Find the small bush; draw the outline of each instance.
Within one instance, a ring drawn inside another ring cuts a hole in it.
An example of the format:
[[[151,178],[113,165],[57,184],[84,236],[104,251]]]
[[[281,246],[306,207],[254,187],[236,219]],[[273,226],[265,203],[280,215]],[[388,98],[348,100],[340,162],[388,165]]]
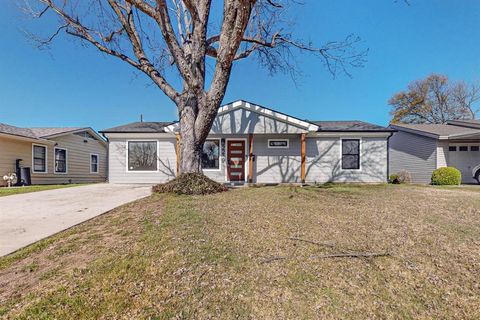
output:
[[[461,172],[457,169],[453,167],[443,167],[433,171],[432,175],[431,180],[432,185],[460,185],[461,181]]]
[[[164,184],[160,184],[153,187],[151,191],[158,193],[170,193],[192,195],[201,195],[210,194],[227,191],[228,189],[227,187],[210,179],[204,175],[200,173],[186,173],[180,175],[174,179]]]
[[[409,172],[407,171],[401,171],[397,173],[395,173],[390,175],[389,180],[390,183],[395,184],[402,184],[411,183],[411,176]]]

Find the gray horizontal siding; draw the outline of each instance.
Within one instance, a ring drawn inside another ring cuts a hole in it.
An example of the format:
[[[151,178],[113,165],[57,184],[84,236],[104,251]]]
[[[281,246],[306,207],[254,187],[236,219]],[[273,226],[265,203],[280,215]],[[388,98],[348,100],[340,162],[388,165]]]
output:
[[[390,173],[395,173],[404,170],[408,171],[411,174],[413,183],[430,183],[433,170],[435,170],[437,166],[437,140],[432,138],[422,136],[410,133],[400,131],[393,134],[389,143],[390,152],[389,157]]]
[[[301,154],[300,135],[256,135],[254,138],[254,152],[256,159],[254,163],[254,181],[258,183],[293,183],[300,182],[301,174]],[[268,139],[289,139],[289,148],[268,148]]]
[[[148,139],[158,141],[158,153],[159,167],[157,171],[147,172],[127,172],[127,153],[126,144],[128,139],[110,139],[109,148],[109,183],[139,183],[152,184],[163,183],[175,177],[176,171],[176,153],[175,146],[176,142],[175,137],[165,139]]]
[[[306,138],[306,150],[307,154],[306,165],[306,182],[313,183],[340,182],[379,183],[387,182],[387,142],[386,138],[374,138],[358,137],[361,141],[360,170],[343,170],[341,160],[341,139],[334,137],[326,138]]]

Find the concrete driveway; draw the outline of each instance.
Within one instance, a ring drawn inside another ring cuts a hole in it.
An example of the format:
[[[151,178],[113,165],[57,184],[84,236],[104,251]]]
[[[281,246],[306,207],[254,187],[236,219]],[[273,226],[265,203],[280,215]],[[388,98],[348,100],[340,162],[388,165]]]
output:
[[[0,197],[0,256],[8,254],[37,241],[85,221],[126,203],[151,195],[151,186],[100,184],[83,186],[52,190]]]

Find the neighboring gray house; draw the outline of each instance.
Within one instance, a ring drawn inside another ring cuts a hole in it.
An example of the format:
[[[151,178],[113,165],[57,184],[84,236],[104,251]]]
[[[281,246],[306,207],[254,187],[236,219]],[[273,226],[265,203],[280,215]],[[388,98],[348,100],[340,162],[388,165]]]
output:
[[[462,174],[462,183],[476,183],[480,173],[480,121],[476,120],[448,121],[447,124],[397,124],[389,126],[397,131],[389,140],[389,164],[391,173],[403,170],[410,172],[414,183],[430,183],[431,175],[434,170],[441,167],[450,166],[459,169]]]
[[[294,183],[357,182],[378,183],[387,181],[388,138],[393,134],[391,129],[359,121],[311,121],[303,120],[257,105],[244,101],[237,101],[220,108],[204,148],[202,163],[204,174],[219,182],[236,183]],[[101,131],[109,141],[109,183],[160,183],[172,179],[177,174],[178,162],[177,154],[178,130],[178,122],[137,122]]]

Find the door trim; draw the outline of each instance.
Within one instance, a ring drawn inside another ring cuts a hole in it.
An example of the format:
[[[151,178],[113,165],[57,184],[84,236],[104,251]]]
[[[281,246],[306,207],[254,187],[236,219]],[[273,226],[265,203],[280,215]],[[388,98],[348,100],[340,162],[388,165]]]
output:
[[[228,167],[227,169],[228,163],[228,142],[231,141],[237,141],[241,140],[245,142],[245,151],[244,158],[248,153],[248,147],[247,138],[226,138],[225,141],[225,152],[226,150],[225,157],[225,182],[232,182],[229,180],[228,173]],[[250,164],[249,160],[247,156],[244,162],[244,178],[243,182],[246,182],[247,176],[247,169]]]

